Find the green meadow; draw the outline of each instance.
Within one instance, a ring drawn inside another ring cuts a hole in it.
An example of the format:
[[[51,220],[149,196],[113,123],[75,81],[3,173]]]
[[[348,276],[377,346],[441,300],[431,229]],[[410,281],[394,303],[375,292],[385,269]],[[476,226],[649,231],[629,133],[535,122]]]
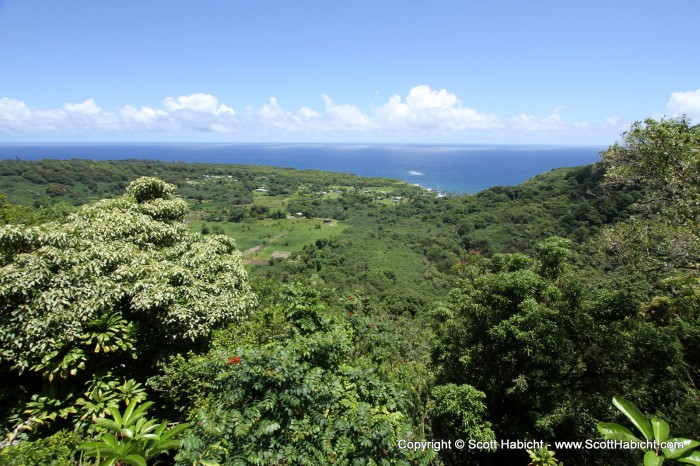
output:
[[[192,232],[202,232],[204,227],[209,228],[209,233],[222,233],[235,239],[246,260],[268,260],[278,252],[280,257],[285,257],[295,251],[301,250],[303,246],[313,244],[319,239],[326,239],[342,233],[348,226],[335,220],[325,224],[323,219],[291,218],[282,219],[267,219],[259,220],[249,223],[221,222],[191,221],[187,224]]]

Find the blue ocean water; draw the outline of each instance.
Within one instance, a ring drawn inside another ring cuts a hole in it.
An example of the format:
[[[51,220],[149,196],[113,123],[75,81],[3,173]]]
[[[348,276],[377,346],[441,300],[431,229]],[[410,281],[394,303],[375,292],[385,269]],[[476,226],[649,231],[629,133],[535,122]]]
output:
[[[23,160],[85,158],[98,160],[144,159],[196,163],[225,163],[263,165],[351,173],[363,176],[386,177],[398,179],[442,192],[457,193],[474,193],[496,185],[515,185],[533,176],[555,168],[579,166],[596,162],[603,147],[578,146],[489,145],[380,144],[217,144],[213,143],[132,144],[0,144],[0,159],[19,158]]]

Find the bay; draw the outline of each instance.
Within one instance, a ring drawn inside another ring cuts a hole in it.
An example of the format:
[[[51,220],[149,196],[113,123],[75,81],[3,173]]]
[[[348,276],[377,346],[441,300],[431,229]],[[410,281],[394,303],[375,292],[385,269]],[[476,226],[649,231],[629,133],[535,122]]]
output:
[[[23,160],[80,158],[98,160],[144,159],[193,163],[225,163],[272,166],[351,173],[363,176],[394,178],[445,193],[473,193],[498,185],[516,185],[535,175],[557,168],[579,166],[596,162],[603,147],[591,146],[477,145],[410,144],[280,144],[276,143],[254,144],[180,143],[160,144],[126,143],[110,144],[53,144],[15,143],[0,145],[0,159],[18,158]]]

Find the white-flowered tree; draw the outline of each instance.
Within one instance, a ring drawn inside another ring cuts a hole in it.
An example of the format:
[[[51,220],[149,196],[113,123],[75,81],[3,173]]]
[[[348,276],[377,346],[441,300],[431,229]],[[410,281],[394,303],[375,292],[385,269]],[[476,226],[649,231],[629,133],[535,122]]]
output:
[[[174,195],[175,187],[156,178],[144,177],[131,183],[122,197],[98,202],[70,216],[62,223],[49,223],[32,227],[10,225],[0,228],[0,377],[14,382],[1,395],[11,412],[5,413],[21,431],[43,423],[89,423],[91,419],[123,401],[143,396],[143,386],[123,381],[148,370],[162,357],[203,344],[214,329],[240,321],[255,307],[256,299],[249,286],[235,242],[226,236],[190,234],[184,220],[187,203]]]

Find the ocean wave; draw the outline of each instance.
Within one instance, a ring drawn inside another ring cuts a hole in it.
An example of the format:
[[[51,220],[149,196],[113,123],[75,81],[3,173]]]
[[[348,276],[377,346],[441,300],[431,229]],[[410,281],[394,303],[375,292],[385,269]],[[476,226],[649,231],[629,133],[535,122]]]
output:
[[[421,176],[425,175],[424,173],[412,170],[408,172],[410,175],[417,176]]]

